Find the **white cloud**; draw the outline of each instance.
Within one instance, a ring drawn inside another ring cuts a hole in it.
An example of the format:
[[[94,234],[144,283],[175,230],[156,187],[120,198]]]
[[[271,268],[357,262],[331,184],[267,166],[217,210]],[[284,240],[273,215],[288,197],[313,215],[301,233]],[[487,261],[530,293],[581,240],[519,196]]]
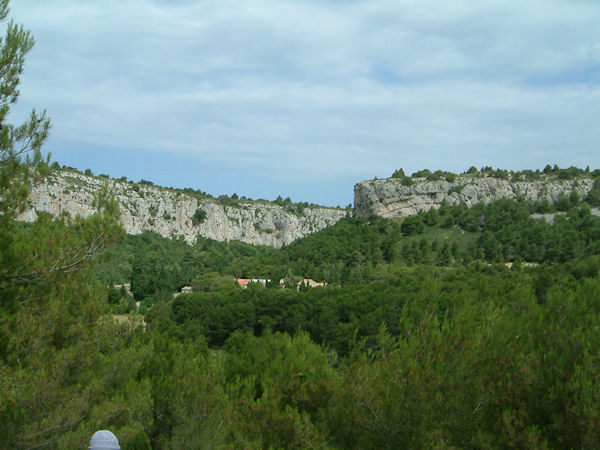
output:
[[[182,2],[58,0],[50,4],[32,0],[13,1],[13,17],[33,31],[38,43],[28,60],[17,116],[33,106],[48,108],[54,124],[50,148],[60,161],[61,147],[79,145],[82,149],[106,146],[166,153],[226,172],[229,166],[242,164],[255,174],[282,182],[293,180],[335,178],[349,185],[362,178],[389,175],[395,167],[463,170],[473,164],[514,168],[543,166],[548,162],[598,166],[600,75],[600,4],[594,1],[504,1],[486,2],[415,0],[402,2],[381,0],[346,2],[324,1],[186,1]]]

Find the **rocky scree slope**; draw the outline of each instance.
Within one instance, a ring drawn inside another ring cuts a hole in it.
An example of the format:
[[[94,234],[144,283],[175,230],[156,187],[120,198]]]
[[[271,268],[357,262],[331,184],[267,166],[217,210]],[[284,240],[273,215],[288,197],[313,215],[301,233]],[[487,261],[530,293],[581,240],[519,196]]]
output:
[[[41,182],[32,187],[30,195],[30,206],[17,218],[22,221],[35,222],[38,212],[45,212],[57,217],[64,215],[71,217],[78,215],[85,217],[97,212],[92,205],[94,194],[106,182],[120,203],[121,221],[127,234],[139,234],[147,230],[153,231],[164,237],[175,238],[183,237],[190,245],[200,236],[220,241],[236,240],[256,245],[264,245],[278,248],[306,235],[320,230],[335,223],[346,215],[345,211],[338,208],[314,207],[305,208],[302,215],[293,214],[280,206],[266,202],[238,201],[239,206],[220,205],[215,199],[201,200],[174,190],[110,179],[103,179],[71,171],[54,170]],[[194,223],[192,219],[198,209],[204,210],[205,218],[199,223]]]
[[[402,218],[435,208],[439,208],[444,200],[450,205],[461,204],[472,205],[481,202],[487,203],[505,198],[514,199],[521,197],[530,202],[547,200],[551,203],[555,202],[563,195],[569,196],[574,190],[583,199],[593,187],[594,180],[590,178],[580,178],[572,180],[512,181],[496,178],[478,178],[464,175],[451,182],[443,180],[429,181],[424,178],[413,178],[414,184],[407,186],[401,180],[396,178],[363,181],[356,184],[354,190],[354,207],[356,216],[368,216],[373,214],[387,218]]]

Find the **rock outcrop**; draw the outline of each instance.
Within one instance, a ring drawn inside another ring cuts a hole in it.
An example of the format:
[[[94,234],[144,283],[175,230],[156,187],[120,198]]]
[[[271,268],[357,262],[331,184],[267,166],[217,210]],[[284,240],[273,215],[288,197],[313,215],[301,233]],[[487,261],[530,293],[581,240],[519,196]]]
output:
[[[123,181],[103,179],[75,172],[55,170],[40,183],[33,186],[30,195],[30,206],[17,219],[32,222],[41,211],[57,217],[64,215],[74,217],[78,215],[85,217],[97,212],[92,205],[95,192],[106,182],[120,201],[121,221],[127,234],[139,234],[147,230],[153,231],[164,237],[177,238],[181,236],[190,244],[195,242],[198,236],[224,241],[236,240],[256,245],[264,245],[278,248],[306,235],[320,230],[335,223],[346,215],[346,211],[337,208],[315,207],[305,207],[302,214],[294,214],[282,207],[268,202],[254,201],[237,201],[238,206],[221,205],[214,199],[198,200],[192,196],[173,190],[150,185],[134,184]],[[195,223],[192,219],[198,209],[204,210],[205,219]]]
[[[581,178],[573,180],[511,181],[495,178],[480,178],[468,176],[459,176],[452,183],[444,180],[428,181],[423,178],[413,180],[415,184],[409,185],[396,178],[358,182],[354,189],[354,198],[355,216],[368,216],[373,214],[387,218],[401,218],[434,208],[439,208],[444,200],[450,205],[463,204],[469,206],[481,202],[487,203],[504,198],[514,199],[521,197],[528,201],[535,202],[545,200],[554,203],[563,195],[569,196],[574,190],[583,199],[593,187],[594,181],[589,178]]]

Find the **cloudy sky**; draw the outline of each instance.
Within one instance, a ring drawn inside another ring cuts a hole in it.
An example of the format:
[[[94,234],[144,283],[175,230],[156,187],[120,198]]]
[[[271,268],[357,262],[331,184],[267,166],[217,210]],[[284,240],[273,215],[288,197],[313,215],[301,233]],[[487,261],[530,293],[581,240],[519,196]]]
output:
[[[360,180],[387,177],[400,166],[408,173],[425,168],[461,172],[473,165],[512,169],[542,168],[547,164],[600,168],[600,2],[596,0],[501,0],[479,1],[457,0],[172,0],[12,0],[12,18],[32,31],[37,44],[28,57],[19,100],[11,119],[19,122],[33,109],[47,109],[53,127],[46,148],[59,163],[135,180],[146,179],[161,185],[197,188],[215,195],[237,193],[248,197],[273,199],[279,195],[301,201],[344,206],[353,201],[353,185]]]

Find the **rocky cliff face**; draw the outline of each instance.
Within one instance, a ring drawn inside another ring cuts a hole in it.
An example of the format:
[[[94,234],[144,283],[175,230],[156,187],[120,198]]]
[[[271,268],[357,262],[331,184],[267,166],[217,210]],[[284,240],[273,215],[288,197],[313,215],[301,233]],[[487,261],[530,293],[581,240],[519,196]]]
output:
[[[515,199],[520,196],[529,201],[534,202],[546,199],[552,203],[557,201],[561,195],[570,195],[572,191],[576,191],[582,199],[593,188],[593,180],[588,178],[573,180],[535,181],[519,181],[513,182],[495,178],[481,178],[460,176],[454,182],[442,181],[428,181],[424,179],[415,179],[413,185],[405,186],[400,179],[373,180],[360,182],[354,187],[355,201],[354,199],[355,213],[358,217],[373,214],[388,218],[401,218],[434,208],[439,208],[444,200],[450,205],[461,204],[471,205],[481,202],[487,203],[504,198]]]
[[[293,214],[280,206],[264,202],[239,201],[239,206],[222,205],[212,199],[202,200],[169,189],[114,180],[106,180],[71,172],[57,170],[53,172],[42,182],[33,187],[30,196],[30,207],[19,216],[19,220],[34,222],[39,212],[45,212],[57,217],[62,215],[87,217],[95,212],[92,203],[94,193],[107,181],[120,203],[121,221],[127,234],[139,234],[149,229],[165,237],[176,238],[182,236],[190,244],[195,242],[198,236],[224,241],[236,240],[256,245],[266,245],[278,248],[295,240],[333,224],[346,215],[344,210],[332,208],[305,208],[302,215]],[[198,209],[202,209],[207,217],[200,223],[194,224],[192,218]]]

